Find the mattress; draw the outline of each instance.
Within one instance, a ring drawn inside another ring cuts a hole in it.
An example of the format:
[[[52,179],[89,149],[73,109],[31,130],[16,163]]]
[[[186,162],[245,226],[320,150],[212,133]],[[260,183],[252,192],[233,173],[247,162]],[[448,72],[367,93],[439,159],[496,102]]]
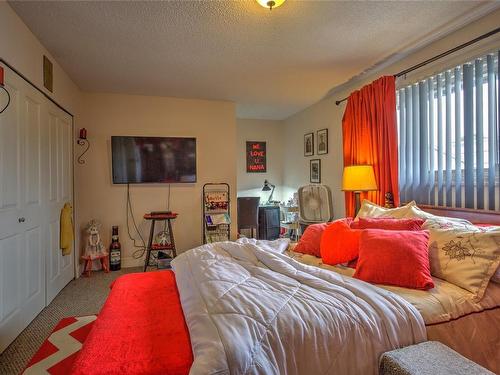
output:
[[[500,284],[490,282],[483,299],[475,303],[473,294],[453,284],[439,278],[433,277],[435,286],[432,290],[425,291],[385,285],[376,285],[379,287],[392,292],[402,297],[415,306],[422,316],[426,325],[431,325],[454,320],[467,315],[497,308],[500,308]],[[301,263],[326,269],[342,274],[342,275],[352,277],[355,271],[354,269],[342,266],[332,266],[322,263],[322,259],[317,257],[287,250],[284,254],[289,256],[297,261]]]

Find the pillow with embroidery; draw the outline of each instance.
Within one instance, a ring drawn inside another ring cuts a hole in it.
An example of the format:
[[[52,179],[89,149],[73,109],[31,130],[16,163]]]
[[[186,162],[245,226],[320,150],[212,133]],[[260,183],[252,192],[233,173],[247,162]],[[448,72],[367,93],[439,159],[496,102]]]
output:
[[[427,220],[421,228],[429,230],[430,235],[429,244],[429,256],[432,275],[448,281],[473,293],[477,302],[482,298],[490,280],[500,264],[500,228],[483,228],[472,225],[449,222],[438,220]]]
[[[378,205],[370,201],[365,199],[363,200],[359,211],[354,221],[358,221],[360,217],[361,218],[394,218],[399,219],[403,218],[408,217],[408,213],[411,207],[416,206],[416,202],[412,201],[404,206],[389,209]]]

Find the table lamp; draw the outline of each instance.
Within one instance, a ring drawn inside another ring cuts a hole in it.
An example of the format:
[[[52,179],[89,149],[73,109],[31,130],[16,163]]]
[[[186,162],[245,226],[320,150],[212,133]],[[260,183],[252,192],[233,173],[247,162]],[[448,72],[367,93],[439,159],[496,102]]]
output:
[[[354,192],[355,198],[355,214],[356,216],[360,208],[360,193],[364,191],[374,191],[378,189],[372,165],[353,165],[344,167],[342,189],[344,191],[350,191]]]
[[[268,182],[267,178],[264,182],[264,187],[263,185],[262,191],[271,191],[271,193],[269,196],[268,200],[266,201],[266,205],[268,205],[271,203],[273,195],[275,189],[275,185],[272,184]]]

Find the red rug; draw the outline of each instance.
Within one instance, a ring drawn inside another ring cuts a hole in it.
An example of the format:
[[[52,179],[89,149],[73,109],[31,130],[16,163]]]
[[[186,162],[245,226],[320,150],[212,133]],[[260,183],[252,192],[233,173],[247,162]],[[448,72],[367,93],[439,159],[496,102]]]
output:
[[[79,317],[70,317],[62,319],[56,326],[49,337],[47,338],[28,364],[23,374],[41,374],[64,375],[69,373],[74,361],[94,323],[96,315]]]

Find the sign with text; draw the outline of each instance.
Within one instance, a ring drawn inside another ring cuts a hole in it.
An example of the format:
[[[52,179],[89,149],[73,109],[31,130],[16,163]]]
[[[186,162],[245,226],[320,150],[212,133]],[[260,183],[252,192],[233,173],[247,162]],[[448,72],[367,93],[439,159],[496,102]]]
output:
[[[246,141],[246,149],[247,173],[264,173],[267,171],[266,160],[266,141]]]

